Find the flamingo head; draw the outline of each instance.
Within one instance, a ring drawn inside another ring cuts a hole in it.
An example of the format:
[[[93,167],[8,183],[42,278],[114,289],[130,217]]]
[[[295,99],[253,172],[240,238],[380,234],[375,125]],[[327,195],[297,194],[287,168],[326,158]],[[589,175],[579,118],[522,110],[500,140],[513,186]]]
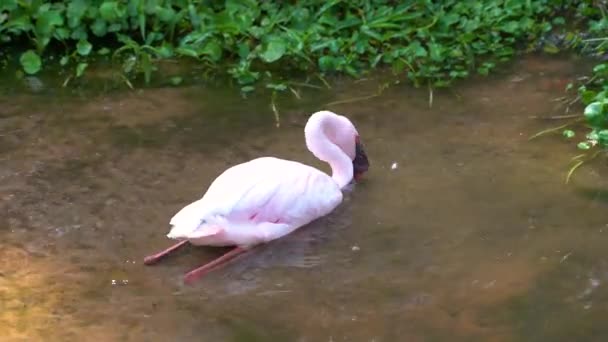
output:
[[[332,168],[332,178],[342,187],[349,183],[354,179],[355,182],[360,180],[363,174],[368,171],[370,164],[357,130],[354,125],[347,117],[328,111],[318,111],[310,117],[305,127],[305,132],[306,144],[308,148],[317,158],[330,164]]]
[[[355,181],[359,181],[362,177],[364,173],[368,171],[369,167],[369,161],[360,138],[357,134],[355,137],[355,155],[353,161],[353,177]]]

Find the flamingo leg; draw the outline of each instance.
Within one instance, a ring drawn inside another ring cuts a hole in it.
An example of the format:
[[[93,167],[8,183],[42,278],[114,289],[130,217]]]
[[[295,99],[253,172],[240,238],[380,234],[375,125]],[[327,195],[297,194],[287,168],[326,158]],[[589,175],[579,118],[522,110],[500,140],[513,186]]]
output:
[[[144,264],[149,265],[150,265],[154,264],[158,262],[169,254],[175,251],[184,246],[188,243],[188,240],[183,240],[172,246],[158,253],[148,256],[144,258]]]
[[[195,269],[187,273],[184,277],[184,282],[189,284],[211,271],[216,268],[230,261],[235,258],[239,255],[247,251],[248,249],[240,247],[234,247],[233,249],[218,258]]]

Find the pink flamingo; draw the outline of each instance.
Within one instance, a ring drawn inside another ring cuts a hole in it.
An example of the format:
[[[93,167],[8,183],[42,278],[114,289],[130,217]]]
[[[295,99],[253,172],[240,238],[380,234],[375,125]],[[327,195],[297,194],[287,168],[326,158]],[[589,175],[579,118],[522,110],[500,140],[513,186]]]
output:
[[[216,178],[202,198],[184,207],[170,221],[172,227],[167,237],[181,241],[168,249],[145,258],[143,262],[147,265],[153,264],[189,242],[194,245],[219,246],[235,246],[232,250],[212,261],[186,274],[184,280],[189,283],[255,246],[284,236],[316,219],[328,214],[340,204],[343,198],[342,189],[353,180],[358,180],[368,169],[369,163],[355,127],[348,118],[329,111],[318,111],[310,117],[304,129],[307,147],[317,158],[328,163],[333,171],[331,177],[318,169],[298,162],[269,157],[262,157],[229,168]]]

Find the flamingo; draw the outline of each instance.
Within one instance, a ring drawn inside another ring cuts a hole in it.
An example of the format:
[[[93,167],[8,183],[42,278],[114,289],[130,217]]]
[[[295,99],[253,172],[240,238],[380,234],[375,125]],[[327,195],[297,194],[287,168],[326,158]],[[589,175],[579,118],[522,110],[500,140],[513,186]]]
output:
[[[185,206],[170,219],[171,228],[166,237],[181,241],[167,249],[144,258],[144,264],[151,265],[188,243],[197,246],[234,246],[231,250],[218,258],[187,273],[184,277],[184,283],[190,283],[256,246],[280,238],[309,223],[332,212],[343,201],[343,189],[353,181],[357,182],[369,167],[369,162],[355,127],[347,117],[328,111],[319,111],[310,116],[304,129],[306,146],[319,160],[329,163],[332,171],[331,176],[315,168],[299,162],[270,157],[262,157],[230,167],[215,179],[201,198]]]

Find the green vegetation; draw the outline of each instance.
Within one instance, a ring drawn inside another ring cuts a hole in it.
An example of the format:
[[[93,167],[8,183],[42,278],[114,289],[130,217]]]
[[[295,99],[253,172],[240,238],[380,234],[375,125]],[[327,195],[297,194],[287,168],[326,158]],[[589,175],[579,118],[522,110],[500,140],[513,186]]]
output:
[[[1,0],[0,7],[0,54],[5,69],[8,64],[20,64],[19,73],[33,75],[45,70],[69,71],[64,86],[86,73],[89,65],[101,61],[111,62],[125,84],[133,89],[133,82],[149,84],[154,77],[164,77],[156,72],[163,61],[188,61],[205,80],[217,77],[232,79],[243,92],[251,92],[261,85],[272,90],[272,109],[278,121],[278,111],[275,105],[276,92],[290,90],[297,96],[296,85],[316,87],[315,82],[328,86],[327,75],[345,75],[360,77],[377,68],[390,69],[398,79],[429,88],[444,87],[473,74],[487,75],[501,62],[507,61],[519,52],[540,51],[555,53],[566,50],[601,57],[589,78],[569,84],[564,100],[569,111],[575,103],[585,107],[571,122],[539,133],[534,137],[550,132],[561,132],[565,138],[574,141],[584,153],[574,158],[567,180],[578,167],[608,147],[608,62],[604,62],[608,49],[608,10],[604,1],[584,0],[499,0],[471,1],[449,0],[442,1],[420,0],[401,1],[381,0],[312,0],[273,2],[245,0],[56,0]],[[581,138],[580,130],[567,127],[580,122],[587,124]],[[175,74],[167,80],[176,86],[184,78]],[[305,75],[306,84],[293,81]]]
[[[575,91],[575,95],[563,97],[563,101],[567,103],[566,111],[570,110],[571,106],[580,102],[585,107],[581,114],[567,115],[563,118],[575,117],[572,121],[555,128],[551,128],[537,134],[532,138],[551,132],[561,132],[565,138],[576,141],[577,147],[584,152],[576,156],[572,160],[573,164],[566,177],[566,182],[568,182],[576,169],[585,163],[593,159],[608,147],[608,65],[605,61],[608,53],[608,13],[603,2],[588,1],[569,1],[563,6],[570,9],[567,26],[562,27],[554,33],[553,37],[557,37],[557,42],[550,42],[554,50],[559,51],[559,44],[562,49],[575,51],[581,54],[597,57],[598,63],[592,68],[592,74],[582,80],[568,84],[566,91]],[[576,139],[577,135],[573,129],[566,128],[581,122],[585,123],[586,131],[583,139]]]
[[[563,24],[565,19],[555,14],[564,1],[554,0],[431,1],[427,0],[396,1],[382,0],[311,0],[276,2],[245,0],[208,1],[202,0],[72,0],[54,1],[28,0],[2,0],[0,4],[0,45],[5,46],[24,46],[19,53],[19,61],[25,74],[35,74],[50,64],[57,63],[73,71],[73,77],[82,76],[92,59],[105,58],[118,64],[126,81],[143,77],[146,83],[150,81],[160,60],[179,58],[193,59],[202,66],[202,71],[207,77],[222,75],[232,77],[245,92],[261,83],[275,90],[287,90],[290,77],[298,75],[315,75],[324,83],[323,75],[344,74],[357,77],[377,67],[390,67],[396,75],[405,77],[415,84],[433,87],[449,86],[453,80],[467,77],[470,73],[489,74],[498,62],[509,60],[519,48],[526,48],[554,26]]]

